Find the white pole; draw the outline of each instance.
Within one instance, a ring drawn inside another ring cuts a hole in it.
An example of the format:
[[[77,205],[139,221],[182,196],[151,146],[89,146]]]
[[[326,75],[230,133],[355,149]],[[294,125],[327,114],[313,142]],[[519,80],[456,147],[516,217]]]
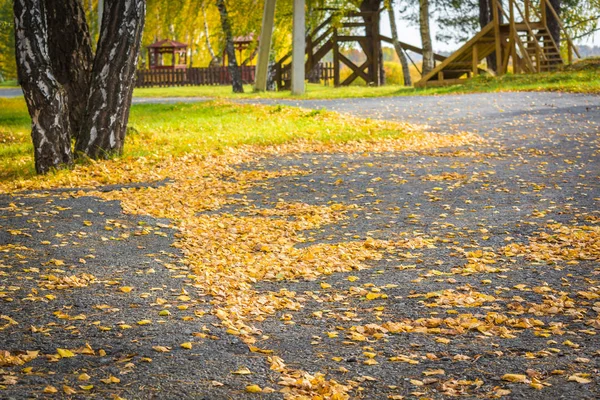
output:
[[[97,32],[100,33],[101,29],[103,15],[104,5],[104,0],[98,0],[98,6],[97,10],[98,16],[97,14],[98,19],[97,24],[98,28]]]
[[[266,91],[267,84],[268,70],[273,29],[274,25],[274,19],[276,0],[265,0],[262,25],[259,44],[258,57],[255,75],[255,91]]]
[[[292,75],[291,90],[293,95],[302,95],[305,91],[305,50],[306,46],[305,41],[305,0],[294,0],[293,15],[293,30],[292,53]]]

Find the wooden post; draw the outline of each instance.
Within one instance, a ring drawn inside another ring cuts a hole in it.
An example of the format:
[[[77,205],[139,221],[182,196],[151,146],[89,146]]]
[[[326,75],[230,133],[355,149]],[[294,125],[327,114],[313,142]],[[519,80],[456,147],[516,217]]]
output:
[[[293,95],[302,95],[305,91],[305,60],[306,40],[305,7],[305,0],[294,0],[293,15],[293,27],[292,50],[291,91]]]
[[[104,9],[104,0],[98,0],[97,11],[97,32],[100,33],[101,29],[103,15]]]
[[[334,79],[334,87],[339,87],[340,81],[339,50],[338,35],[337,28],[334,28],[332,37],[333,45],[333,57]]]
[[[510,22],[509,20],[510,28],[510,48],[509,50],[511,54],[513,69],[514,74],[518,73],[517,56],[516,48],[517,44],[517,33],[515,23],[515,9],[514,0],[509,0],[509,14]]]
[[[262,25],[259,44],[258,57],[256,68],[255,91],[266,91],[267,85],[268,69],[272,37],[274,23],[274,19],[276,0],[265,0]]]
[[[542,21],[543,26],[547,26],[547,12],[546,14],[547,8],[546,1],[544,0],[540,0],[540,4],[541,10],[540,9]]]
[[[379,28],[379,15],[378,11],[374,11],[371,15],[370,22],[371,20],[372,44],[373,51],[372,60],[373,72],[372,76],[373,80],[373,84],[376,86],[380,86],[380,76],[379,72],[380,58],[379,49],[380,51]]]
[[[496,58],[497,70],[496,72],[497,76],[502,76],[504,73],[503,69],[502,56],[502,47],[500,31],[500,22],[498,4],[498,0],[492,0],[493,14],[494,30],[496,53]]]
[[[473,76],[477,76],[478,74],[478,66],[479,60],[477,43],[473,45],[472,60],[472,70]]]

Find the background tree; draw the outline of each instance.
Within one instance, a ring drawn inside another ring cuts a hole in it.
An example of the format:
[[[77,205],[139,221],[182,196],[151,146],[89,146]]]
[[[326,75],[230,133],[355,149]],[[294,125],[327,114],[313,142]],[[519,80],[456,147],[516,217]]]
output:
[[[429,23],[430,13],[429,0],[419,0],[419,25],[423,51],[422,74],[425,75],[431,71],[434,67],[433,49],[431,37],[431,33]]]
[[[236,59],[235,50],[233,40],[233,35],[226,5],[224,0],[217,0],[216,3],[220,13],[222,28],[225,38],[225,51],[228,61],[228,67],[231,75],[233,92],[236,93],[242,93],[244,92],[241,74],[241,71]]]
[[[478,0],[479,16],[479,26],[481,29],[490,23],[493,19],[493,10],[492,5],[494,0]],[[494,52],[487,57],[487,62],[488,68],[493,71],[497,71],[496,57],[496,53]]]
[[[393,45],[396,52],[399,58],[402,67],[403,81],[405,86],[410,86],[412,85],[408,62],[407,58],[402,47],[399,42],[394,9],[392,0],[385,0],[385,4],[388,14],[389,18],[392,37]]]
[[[12,79],[16,77],[17,73],[15,61],[15,37],[13,19],[13,5],[11,0],[0,0],[0,82],[5,79]]]

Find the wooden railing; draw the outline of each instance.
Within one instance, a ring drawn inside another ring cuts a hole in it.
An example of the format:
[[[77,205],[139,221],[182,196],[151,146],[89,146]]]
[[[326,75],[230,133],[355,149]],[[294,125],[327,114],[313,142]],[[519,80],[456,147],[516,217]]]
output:
[[[328,86],[334,79],[335,68],[333,62],[326,62],[324,63],[319,63],[312,69],[314,70],[308,72],[306,77],[310,83],[322,83]],[[291,77],[291,64],[287,64],[282,66],[279,64],[275,64],[275,79],[277,84],[278,90],[285,90],[290,89]]]
[[[215,85],[228,85],[232,83],[231,77],[228,66],[220,67],[173,69],[137,70],[136,83],[136,87],[149,87],[188,86]],[[253,83],[255,78],[255,66],[240,66],[243,83]]]

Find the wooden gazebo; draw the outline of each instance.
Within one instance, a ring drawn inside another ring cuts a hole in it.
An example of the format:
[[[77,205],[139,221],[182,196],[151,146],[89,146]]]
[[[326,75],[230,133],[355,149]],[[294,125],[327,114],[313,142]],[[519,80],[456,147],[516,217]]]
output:
[[[148,46],[149,68],[152,69],[187,69],[187,44],[168,39],[164,40],[158,41]],[[170,55],[170,57],[165,57],[165,55]]]
[[[249,35],[234,37],[233,40],[234,48],[238,53],[238,64],[243,62],[242,56],[243,52],[249,49],[253,42],[258,42],[258,40],[254,38],[254,33],[250,33]],[[246,61],[246,64],[250,64],[255,56],[257,51],[257,48],[249,57]],[[226,55],[226,51],[224,49],[222,58],[224,67],[227,64]]]

